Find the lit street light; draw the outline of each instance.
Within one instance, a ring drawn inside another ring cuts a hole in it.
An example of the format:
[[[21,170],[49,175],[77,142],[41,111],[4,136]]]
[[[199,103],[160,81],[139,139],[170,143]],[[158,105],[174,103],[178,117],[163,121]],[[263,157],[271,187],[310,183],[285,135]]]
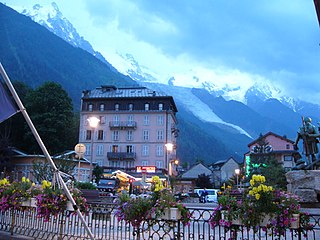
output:
[[[86,146],[84,144],[80,143],[76,145],[75,148],[75,152],[77,155],[79,160],[78,165],[78,181],[80,181],[80,166],[81,168],[80,162],[81,160],[84,156],[84,154],[86,150]]]
[[[169,188],[170,184],[170,167],[171,163],[169,157],[168,158],[169,151],[170,153],[173,149],[173,144],[171,143],[167,143],[165,144],[166,150],[166,164],[168,172],[167,173],[167,183]]]
[[[90,167],[89,178],[89,182],[92,181],[93,169],[93,143],[94,133],[95,127],[96,129],[100,121],[97,117],[91,117],[87,119],[91,128],[91,150]]]
[[[238,183],[239,179],[240,169],[235,169],[236,179],[237,183],[236,181],[237,190],[238,188]]]

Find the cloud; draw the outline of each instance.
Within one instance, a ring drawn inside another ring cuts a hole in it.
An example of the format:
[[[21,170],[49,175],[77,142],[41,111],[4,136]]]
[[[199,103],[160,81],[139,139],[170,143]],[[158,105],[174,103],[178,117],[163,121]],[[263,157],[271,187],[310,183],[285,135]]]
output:
[[[319,46],[320,32],[314,6],[313,1],[297,0],[270,0],[260,1],[244,0],[240,1],[236,0],[174,0],[151,1],[147,0],[79,0],[76,5],[68,1],[56,0],[60,9],[86,39],[111,62],[116,59],[116,53],[127,54],[132,54],[139,63],[146,66],[158,75],[160,81],[165,82],[175,74],[181,76],[204,68],[208,72],[219,72],[220,79],[233,79],[242,81],[237,71],[243,76],[249,76],[251,81],[259,81],[259,79],[266,79],[284,87],[286,92],[304,96],[310,94],[320,99],[316,91],[320,91],[319,74],[320,50]],[[193,81],[195,75],[187,77]],[[17,2],[24,3],[24,1],[11,0]]]

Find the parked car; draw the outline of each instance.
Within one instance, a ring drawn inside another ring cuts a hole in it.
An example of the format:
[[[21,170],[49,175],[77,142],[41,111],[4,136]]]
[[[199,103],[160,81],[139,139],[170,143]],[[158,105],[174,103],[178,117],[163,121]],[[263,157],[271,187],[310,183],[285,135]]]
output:
[[[199,201],[202,202],[217,202],[217,194],[219,190],[215,189],[206,189],[206,190],[208,194],[205,198],[206,199],[202,199],[201,197],[202,193],[204,190],[205,189],[194,189],[194,193],[197,193],[199,197]]]

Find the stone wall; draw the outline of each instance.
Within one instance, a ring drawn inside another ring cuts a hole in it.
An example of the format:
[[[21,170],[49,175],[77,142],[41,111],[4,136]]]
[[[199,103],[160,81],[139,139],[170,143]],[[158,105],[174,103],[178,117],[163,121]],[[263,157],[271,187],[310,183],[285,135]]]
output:
[[[304,203],[315,203],[320,201],[320,170],[298,170],[296,171],[291,171],[287,173],[286,174],[287,181],[288,183],[287,188],[288,192],[290,192],[300,197],[300,201]]]

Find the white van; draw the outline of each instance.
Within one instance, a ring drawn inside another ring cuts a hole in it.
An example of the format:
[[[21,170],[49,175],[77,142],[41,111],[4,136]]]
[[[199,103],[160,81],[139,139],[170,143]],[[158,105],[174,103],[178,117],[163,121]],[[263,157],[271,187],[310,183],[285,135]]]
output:
[[[215,189],[207,189],[205,190],[209,193],[208,194],[206,197],[206,202],[217,202],[217,194],[219,190]],[[194,189],[194,193],[197,193],[199,197],[199,199],[201,195],[204,190],[205,189]]]

